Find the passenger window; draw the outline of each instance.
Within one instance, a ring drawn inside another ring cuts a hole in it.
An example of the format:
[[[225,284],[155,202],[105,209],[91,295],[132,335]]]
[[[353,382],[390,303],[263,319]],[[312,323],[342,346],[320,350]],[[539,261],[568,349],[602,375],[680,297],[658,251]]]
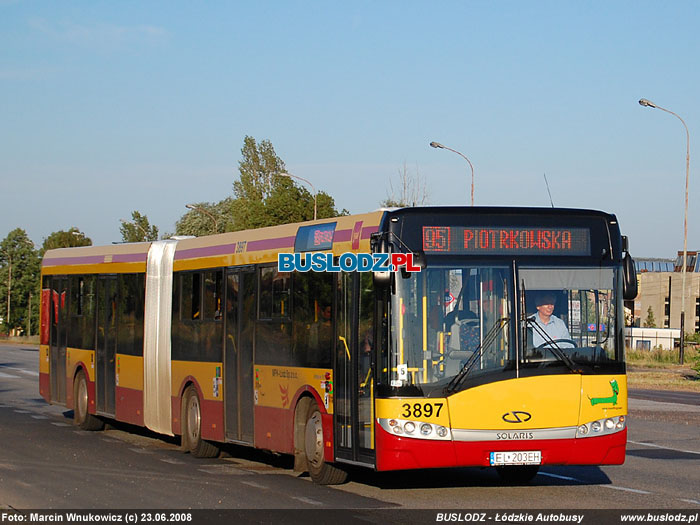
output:
[[[216,271],[209,271],[204,273],[204,318],[208,320],[222,320],[223,273],[220,269]]]
[[[182,320],[200,320],[201,316],[201,303],[202,296],[201,277],[201,273],[187,273],[182,275]]]
[[[277,319],[290,317],[290,290],[291,274],[287,272],[278,272],[276,268],[261,268],[260,279],[260,290],[259,319]]]

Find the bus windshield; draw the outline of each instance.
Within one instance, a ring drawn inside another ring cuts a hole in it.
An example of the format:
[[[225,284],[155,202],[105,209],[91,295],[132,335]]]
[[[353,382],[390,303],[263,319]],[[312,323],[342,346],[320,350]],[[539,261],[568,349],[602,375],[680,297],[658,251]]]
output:
[[[408,278],[397,275],[395,292],[391,300],[390,351],[382,368],[385,382],[393,386],[444,384],[459,373],[473,356],[469,376],[505,369],[514,365],[513,345],[509,344],[511,308],[512,270],[507,266],[480,266],[446,267],[433,265],[422,272],[410,274]]]
[[[614,270],[610,268],[550,268],[521,268],[519,272],[520,287],[524,305],[524,315],[521,325],[526,343],[523,359],[524,366],[545,366],[559,360],[561,352],[575,364],[592,365],[608,363],[619,359],[615,351],[616,301],[614,290]]]
[[[487,380],[486,375],[512,370],[563,367],[578,373],[583,367],[593,367],[621,362],[623,358],[615,343],[618,312],[614,268],[520,268],[517,273],[518,287],[512,285],[512,266],[442,266],[434,264],[423,271],[404,276],[397,274],[391,301],[389,352],[380,358],[381,382],[394,387],[417,386],[425,395],[435,387],[445,386],[454,391],[468,378],[471,383],[476,379],[477,384]],[[514,344],[515,327],[519,327],[520,346]],[[512,314],[515,304],[519,305],[519,319],[515,320]],[[511,294],[515,288],[519,294],[517,301]],[[516,346],[523,350],[516,356]]]

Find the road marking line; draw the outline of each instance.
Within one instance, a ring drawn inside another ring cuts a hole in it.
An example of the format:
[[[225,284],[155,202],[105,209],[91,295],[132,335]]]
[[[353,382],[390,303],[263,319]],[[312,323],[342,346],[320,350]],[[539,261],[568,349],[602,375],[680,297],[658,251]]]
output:
[[[15,409],[14,412],[22,414],[26,414],[30,413],[30,411],[24,410]]]
[[[7,374],[3,372],[0,372],[0,378],[18,378],[20,377],[15,375],[9,374]]]
[[[651,492],[635,489],[610,485],[599,485],[599,486],[612,489],[617,490],[635,493],[642,494],[651,494]]]
[[[291,498],[302,502],[305,503],[313,505],[323,505],[323,503],[309,498],[303,497],[293,497]]]
[[[580,482],[580,483],[584,483],[584,481],[576,478],[549,473],[543,472],[538,472],[538,475],[546,476],[564,480]]]
[[[651,494],[650,492],[641,490],[611,485],[602,485],[602,484],[598,486],[612,489],[630,492],[642,494]],[[540,475],[571,481],[577,481],[575,482],[585,483],[585,481],[575,478],[564,476],[543,472],[539,472],[538,475]]]
[[[700,505],[700,501],[696,500],[688,499],[681,499],[681,501],[689,503],[697,504]]]
[[[130,448],[128,449],[132,451],[141,454],[152,454],[152,451],[146,450],[147,449],[135,448]]]
[[[38,420],[43,420],[48,419],[48,417],[40,415],[32,415],[31,417]]]
[[[240,481],[240,483],[256,488],[268,490],[269,488],[266,486],[259,484],[255,482],[249,481]]]
[[[68,427],[72,426],[72,425],[64,423],[58,422],[52,422],[51,424],[55,426],[62,427]]]
[[[25,374],[35,376],[39,376],[39,372],[35,371],[27,370],[15,367],[7,367],[5,368],[10,369],[18,371]]]
[[[165,462],[170,464],[181,465],[186,463],[184,462],[176,459],[166,458],[161,458],[160,461]]]
[[[700,455],[700,452],[666,447],[650,443],[630,441],[628,439],[628,442],[633,444],[651,447],[680,452],[693,454]]]

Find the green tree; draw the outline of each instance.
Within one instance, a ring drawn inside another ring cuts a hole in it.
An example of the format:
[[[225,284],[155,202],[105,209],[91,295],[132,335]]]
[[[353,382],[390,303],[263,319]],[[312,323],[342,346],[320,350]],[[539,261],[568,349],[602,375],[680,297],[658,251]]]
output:
[[[0,295],[2,299],[0,311],[2,319],[3,331],[7,333],[24,333],[28,329],[34,334],[38,329],[39,296],[40,262],[39,254],[23,229],[17,228],[9,233],[5,239],[0,243]]]
[[[120,230],[123,242],[133,242],[154,241],[158,239],[158,228],[155,226],[151,226],[146,215],[142,215],[139,211],[134,211],[131,213],[132,219],[131,221],[121,221]]]
[[[182,216],[176,223],[176,235],[186,235],[201,236],[233,231],[233,219],[232,214],[233,198],[229,197],[216,203],[212,203],[202,202],[193,204],[189,211]]]
[[[653,310],[651,306],[649,306],[647,311],[647,315],[646,319],[643,324],[643,327],[654,328],[656,327],[656,323]]]
[[[296,183],[294,179],[284,175],[286,170],[283,160],[278,156],[269,140],[263,140],[258,144],[251,136],[246,136],[241,150],[242,158],[239,162],[240,178],[233,183],[234,198],[231,204],[232,230],[236,231],[297,222],[313,219],[314,198],[309,190]],[[317,218],[326,218],[346,214],[346,209],[339,213],[336,209],[334,199],[325,192],[319,192],[316,197],[317,211]]]
[[[41,250],[41,254],[45,253],[47,250],[61,248],[87,246],[91,246],[93,241],[76,227],[71,227],[68,231],[60,230],[52,233],[44,239]]]

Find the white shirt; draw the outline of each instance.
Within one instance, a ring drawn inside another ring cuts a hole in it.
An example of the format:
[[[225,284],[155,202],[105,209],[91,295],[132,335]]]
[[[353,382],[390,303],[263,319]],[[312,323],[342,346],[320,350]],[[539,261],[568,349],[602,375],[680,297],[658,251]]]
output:
[[[562,339],[571,339],[568,329],[563,321],[554,315],[551,316],[548,323],[544,323],[538,312],[534,316],[534,320],[538,327],[548,335],[554,341]],[[533,344],[535,348],[547,342],[542,336],[537,329],[533,328]],[[570,347],[573,345],[564,343],[564,344],[559,346]]]

